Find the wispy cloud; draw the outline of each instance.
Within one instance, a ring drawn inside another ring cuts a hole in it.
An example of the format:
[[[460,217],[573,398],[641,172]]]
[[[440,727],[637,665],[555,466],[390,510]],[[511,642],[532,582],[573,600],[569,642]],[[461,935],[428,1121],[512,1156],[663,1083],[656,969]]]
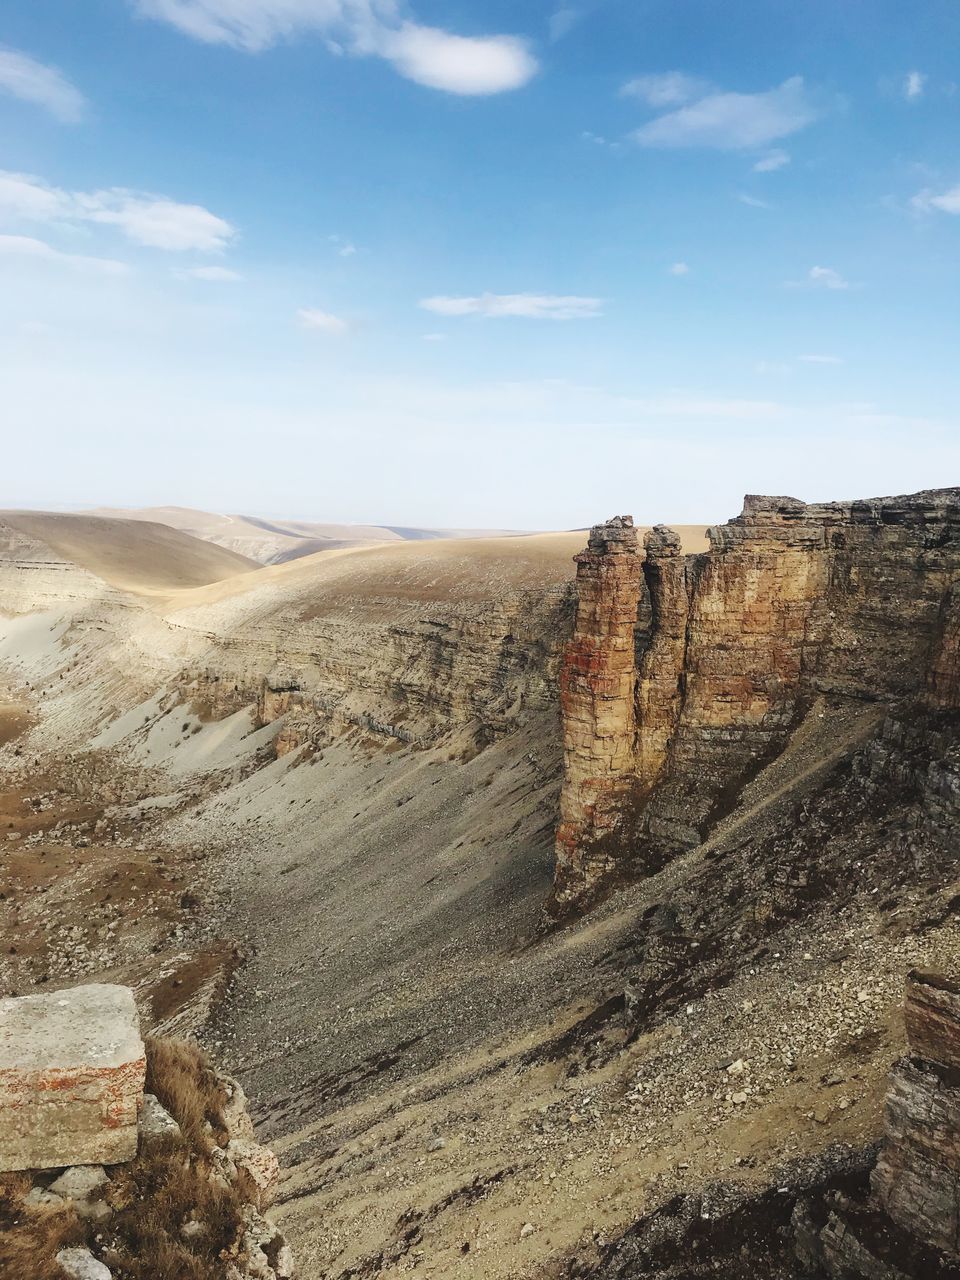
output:
[[[738,200],[746,206],[759,209],[769,210],[775,207],[772,203],[763,199],[744,193],[738,193]]]
[[[914,209],[926,213],[937,211],[960,216],[960,183],[944,192],[938,194],[932,189],[925,189],[912,198],[911,204]]]
[[[669,268],[669,274],[679,277],[687,276],[690,272],[690,267],[686,262],[680,261],[672,264]]]
[[[554,11],[549,20],[548,27],[550,42],[556,42],[562,39],[573,30],[582,17],[581,11],[570,5],[562,4]]]
[[[63,252],[41,240],[25,236],[0,234],[0,255],[27,258],[73,269],[111,275],[124,274],[129,270],[124,263],[110,259]]]
[[[424,86],[462,95],[486,95],[519,88],[531,79],[539,67],[525,40],[508,35],[466,37],[407,19],[400,4],[392,0],[132,0],[141,14],[171,24],[196,40],[227,45],[254,53],[301,34],[320,33],[354,56],[378,56],[390,62],[401,75]]]
[[[357,252],[357,248],[352,242],[337,234],[329,236],[330,242],[336,247],[337,255],[345,259],[354,256]]]
[[[649,106],[660,109],[679,106],[696,98],[702,98],[712,90],[709,82],[677,71],[663,73],[642,75],[627,82],[621,88],[621,96],[638,98]]]
[[[166,197],[116,188],[85,193],[55,188],[37,177],[0,170],[0,218],[66,225],[89,223],[114,226],[129,240],[137,244],[172,251],[197,250],[207,252],[221,252],[236,235],[235,227],[200,205],[179,203]]]
[[[194,279],[206,282],[217,283],[234,283],[242,281],[244,277],[239,272],[220,266],[197,266],[189,268],[176,269],[175,273],[179,278],[188,279]]]
[[[40,106],[63,122],[74,123],[80,120],[86,107],[86,100],[77,88],[56,68],[43,64],[26,54],[12,49],[0,48],[0,90],[26,102]]]
[[[760,173],[776,171],[790,164],[790,156],[784,149],[773,149],[757,161],[753,166],[753,170]]]
[[[297,318],[301,326],[306,329],[321,332],[333,336],[343,335],[349,328],[348,322],[341,317],[317,308],[302,308],[297,311]]]
[[[800,362],[815,365],[834,366],[840,365],[845,362],[839,356],[824,354],[807,354],[799,356]]]
[[[430,332],[422,335],[424,341],[434,343],[439,343],[447,340],[447,335],[442,333]]]
[[[815,105],[802,77],[792,77],[776,88],[761,93],[712,92],[686,105],[658,117],[633,132],[632,138],[643,147],[676,148],[699,147],[723,150],[742,150],[763,147],[803,129],[815,121],[820,113]]]
[[[835,291],[845,291],[851,288],[850,282],[837,271],[832,268],[821,266],[815,266],[810,269],[805,280],[800,283],[809,287]]]
[[[579,296],[543,295],[527,293],[508,295],[485,294],[475,296],[438,296],[422,299],[419,305],[424,309],[440,315],[453,317],[478,316],[489,318],[519,317],[533,319],[565,320],[594,318],[602,314],[602,299]]]
[[[908,100],[915,100],[920,98],[924,92],[927,78],[926,75],[916,70],[908,72],[904,79],[902,88],[903,96]]]

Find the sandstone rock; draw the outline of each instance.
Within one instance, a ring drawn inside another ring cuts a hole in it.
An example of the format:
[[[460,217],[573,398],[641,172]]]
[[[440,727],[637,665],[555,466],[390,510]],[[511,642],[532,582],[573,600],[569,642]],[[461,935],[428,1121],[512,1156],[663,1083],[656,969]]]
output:
[[[50,1184],[49,1190],[62,1198],[72,1200],[88,1200],[103,1194],[110,1180],[103,1168],[99,1166],[78,1166],[67,1169]]]
[[[60,1250],[55,1257],[65,1275],[74,1280],[112,1280],[112,1273],[106,1265],[94,1257],[88,1249],[79,1247]]]
[[[560,822],[557,832],[555,901],[562,908],[614,865],[617,853],[600,845],[605,837],[610,844],[633,783],[635,722],[634,713],[634,638],[642,576],[635,528],[631,516],[621,516],[592,528],[587,549],[576,557],[578,602],[574,633],[562,659],[560,692],[564,729],[564,782],[560,803]]]
[[[137,1117],[145,1076],[145,1054],[132,992],[126,987],[96,984],[44,995],[0,1000],[0,1171],[51,1168],[80,1164],[110,1164],[133,1158],[137,1149]]]
[[[238,1170],[243,1170],[253,1182],[257,1190],[258,1199],[257,1204],[259,1209],[263,1210],[273,1203],[279,1183],[279,1160],[271,1149],[261,1145],[250,1139],[239,1138],[230,1140],[225,1150],[226,1156]]]
[[[254,1127],[247,1108],[247,1100],[241,1085],[232,1077],[221,1075],[217,1079],[228,1097],[221,1116],[229,1138],[252,1138],[254,1134]]]
[[[874,1194],[895,1223],[926,1244],[960,1257],[960,1036],[960,992],[956,984],[938,974],[914,971],[907,979],[905,1016],[911,1051],[918,1056],[895,1064],[885,1105],[886,1137],[871,1180]]]
[[[709,552],[683,557],[676,535],[660,526],[647,535],[642,563],[628,517],[597,526],[577,561],[578,608],[574,636],[563,657],[561,684],[565,770],[556,846],[555,909],[590,899],[606,879],[629,872],[658,870],[669,858],[698,843],[757,769],[781,751],[815,699],[823,694],[884,701],[909,698],[940,711],[960,706],[960,489],[942,489],[902,497],[807,506],[793,498],[747,496],[741,516],[709,530]],[[960,781],[947,776],[930,780],[948,808]]]
[[[177,1138],[181,1136],[181,1127],[153,1094],[145,1093],[139,1121],[140,1139],[141,1145],[147,1146],[156,1141],[171,1137]]]
[[[294,1273],[293,1255],[284,1237],[277,1227],[259,1212],[248,1207],[244,1212],[245,1228],[241,1244],[245,1264],[242,1274],[245,1280],[290,1280]]]
[[[908,974],[904,1007],[904,1017],[911,1053],[917,1057],[942,1066],[960,1071],[960,985],[938,974],[921,971],[914,971]]]
[[[48,1190],[38,1186],[33,1186],[24,1198],[24,1203],[30,1207],[40,1207],[59,1208],[64,1206],[66,1202],[62,1197]]]

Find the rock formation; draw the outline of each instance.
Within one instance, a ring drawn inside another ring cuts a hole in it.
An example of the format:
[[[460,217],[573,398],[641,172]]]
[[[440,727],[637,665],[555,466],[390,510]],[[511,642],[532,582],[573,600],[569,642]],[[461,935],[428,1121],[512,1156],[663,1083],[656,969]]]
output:
[[[700,841],[760,767],[779,753],[817,696],[864,701],[920,700],[936,712],[958,707],[960,617],[955,592],[960,576],[960,489],[945,489],[896,498],[808,506],[792,498],[747,497],[741,516],[709,531],[709,552],[683,558],[675,536],[660,527],[647,536],[641,576],[627,517],[593,529],[587,551],[577,558],[579,602],[574,640],[566,651],[561,677],[566,767],[557,842],[556,911],[590,898],[613,875],[648,871]]]
[[[936,1248],[960,1256],[960,986],[938,974],[914,973],[908,978],[905,1017],[911,1056],[895,1065],[886,1104],[886,1139],[871,1182],[875,1195],[895,1224]]]
[[[12,998],[0,1003],[0,1274],[58,1274],[78,1280],[110,1280],[115,1274],[141,1277],[158,1270],[202,1280],[289,1280],[295,1274],[290,1247],[266,1214],[278,1191],[279,1163],[272,1151],[256,1142],[243,1091],[234,1079],[217,1074],[199,1051],[185,1043],[161,1039],[143,1044],[132,990],[126,987],[96,984],[39,996]],[[158,1092],[145,1094],[145,1081]]]
[[[587,549],[576,557],[578,605],[574,634],[565,651],[560,676],[560,694],[564,729],[565,780],[557,839],[557,880],[560,887],[568,880],[605,875],[615,864],[617,853],[609,841],[633,787],[635,662],[634,639],[641,582],[641,564],[632,517],[617,517],[592,529]],[[585,831],[590,831],[589,845],[581,839]]]
[[[138,1122],[146,1069],[145,1051],[132,993],[128,988],[94,983],[51,995],[3,999],[0,1003],[0,1172],[84,1164],[110,1164],[130,1159],[137,1154]]]

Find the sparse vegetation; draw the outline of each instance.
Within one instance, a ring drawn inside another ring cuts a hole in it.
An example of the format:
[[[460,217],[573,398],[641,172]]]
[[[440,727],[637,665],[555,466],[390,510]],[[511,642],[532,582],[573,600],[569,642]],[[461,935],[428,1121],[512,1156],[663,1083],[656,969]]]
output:
[[[118,1280],[223,1280],[227,1258],[236,1252],[244,1207],[252,1198],[252,1190],[242,1178],[229,1182],[216,1174],[216,1150],[228,1140],[221,1111],[227,1099],[207,1058],[193,1045],[168,1039],[147,1040],[147,1087],[179,1123],[182,1135],[154,1139],[133,1161],[110,1169],[111,1183],[105,1199],[113,1212],[108,1221],[95,1223],[81,1219],[73,1207],[28,1206],[25,1199],[33,1184],[30,1174],[10,1174],[0,1177],[0,1276],[21,1280],[64,1280],[55,1258],[59,1249],[72,1245],[92,1246]],[[58,1171],[51,1171],[44,1181],[52,1181]]]

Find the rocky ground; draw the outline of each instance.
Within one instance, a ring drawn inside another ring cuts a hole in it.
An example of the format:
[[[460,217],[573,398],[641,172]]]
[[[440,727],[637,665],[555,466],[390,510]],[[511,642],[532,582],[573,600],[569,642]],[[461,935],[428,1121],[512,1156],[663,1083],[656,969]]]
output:
[[[561,771],[560,734],[543,667],[523,638],[522,592],[534,590],[529,563],[494,623],[473,587],[476,629],[424,651],[422,636],[450,624],[436,563],[404,578],[403,635],[389,632],[395,576],[346,599],[310,590],[307,569],[297,568],[289,614],[276,612],[284,576],[270,578],[259,606],[230,591],[158,618],[156,607],[107,648],[92,623],[14,622],[0,642],[8,682],[2,704],[3,937],[0,989],[26,991],[94,976],[132,983],[155,1027],[196,1033],[253,1098],[258,1129],[283,1161],[278,1214],[306,1280],[402,1275],[548,1278],[588,1274],[636,1221],[725,1181],[751,1204],[839,1143],[853,1167],[880,1137],[886,1076],[905,1044],[900,1007],[904,974],[916,965],[960,973],[955,848],[941,809],[924,799],[929,762],[956,754],[954,722],[902,725],[891,707],[842,697],[823,698],[781,755],[758,774],[707,840],[640,883],[619,888],[583,919],[558,926],[546,918]],[[302,703],[258,728],[255,690],[227,674],[251,667],[256,626],[268,627],[264,676],[308,608],[311,647],[348,639],[323,651],[322,680],[346,681],[360,651],[370,654],[356,705],[305,735]],[[408,742],[364,719],[379,699],[387,729],[406,704],[430,731]],[[496,725],[477,724],[469,679],[500,690]],[[150,658],[121,669],[140,645]]]

